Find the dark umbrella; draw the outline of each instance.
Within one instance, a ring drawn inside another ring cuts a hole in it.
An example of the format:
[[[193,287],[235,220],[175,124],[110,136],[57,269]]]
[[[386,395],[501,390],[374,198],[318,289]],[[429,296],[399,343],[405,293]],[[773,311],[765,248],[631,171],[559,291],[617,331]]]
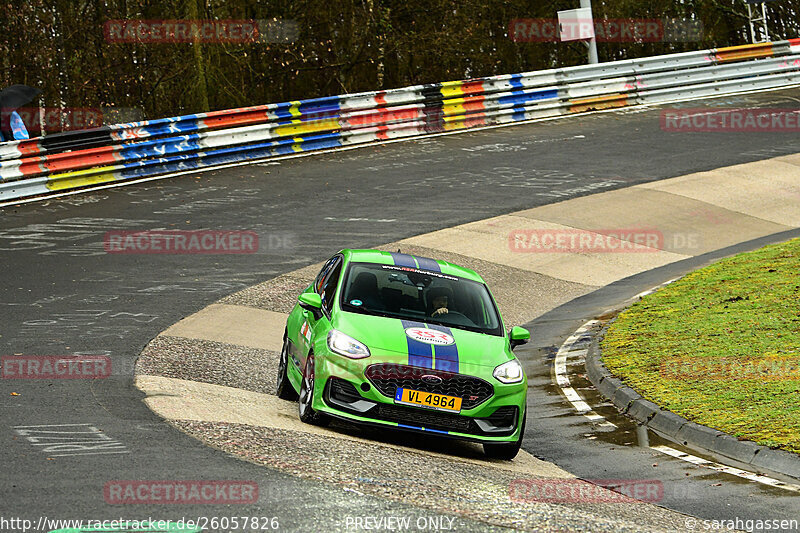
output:
[[[36,96],[41,93],[40,89],[18,84],[9,87],[0,91],[0,131],[5,139],[14,139],[11,133],[10,120],[10,116],[12,112],[28,103]]]

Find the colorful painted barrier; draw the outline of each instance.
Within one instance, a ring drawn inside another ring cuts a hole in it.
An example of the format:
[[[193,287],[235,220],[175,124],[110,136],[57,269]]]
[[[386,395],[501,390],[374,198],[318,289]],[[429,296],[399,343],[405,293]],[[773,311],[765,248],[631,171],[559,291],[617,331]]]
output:
[[[532,72],[440,83],[211,112],[60,133],[22,141],[0,143],[0,201],[49,194],[53,192],[244,161],[387,140],[606,109],[789,86],[800,84],[800,39]]]

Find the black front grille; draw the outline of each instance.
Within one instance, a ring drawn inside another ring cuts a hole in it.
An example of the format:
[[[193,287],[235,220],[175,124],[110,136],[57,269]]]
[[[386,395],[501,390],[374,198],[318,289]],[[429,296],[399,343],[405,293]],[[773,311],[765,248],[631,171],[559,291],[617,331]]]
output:
[[[505,406],[499,408],[490,416],[484,419],[485,420],[495,426],[499,427],[510,426],[514,426],[517,419],[517,407],[513,406]]]
[[[423,428],[455,431],[465,433],[475,433],[477,429],[470,418],[458,415],[385,404],[378,404],[378,416],[380,419],[424,427]]]
[[[330,386],[330,395],[338,400],[350,403],[363,399],[358,392],[353,384],[345,380],[337,378],[332,378],[329,380]]]
[[[462,409],[471,409],[479,405],[491,397],[495,391],[490,383],[476,377],[437,370],[404,365],[386,364],[377,364],[367,367],[365,375],[380,393],[387,397],[394,398],[397,388],[404,388],[458,397],[462,398]]]

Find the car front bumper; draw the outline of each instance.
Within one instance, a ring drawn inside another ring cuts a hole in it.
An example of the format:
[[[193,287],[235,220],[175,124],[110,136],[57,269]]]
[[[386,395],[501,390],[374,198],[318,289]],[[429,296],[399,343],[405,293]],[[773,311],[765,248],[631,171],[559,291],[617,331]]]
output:
[[[367,377],[372,361],[367,360],[353,361],[333,355],[316,359],[314,409],[338,418],[356,423],[480,442],[512,442],[518,440],[525,413],[527,382],[509,385],[501,384],[493,378],[485,379],[477,376],[458,374],[457,378],[469,378],[489,383],[492,391],[489,396],[473,407],[456,413],[398,404],[375,384],[375,380]],[[433,373],[432,369],[418,369],[424,373]]]

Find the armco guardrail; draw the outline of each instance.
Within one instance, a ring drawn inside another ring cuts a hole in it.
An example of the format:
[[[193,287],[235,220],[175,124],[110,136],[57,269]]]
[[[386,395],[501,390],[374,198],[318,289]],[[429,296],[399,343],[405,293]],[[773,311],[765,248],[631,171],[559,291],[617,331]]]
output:
[[[321,98],[176,117],[50,135],[36,139],[0,143],[0,201],[47,194],[65,190],[235,162],[397,138],[550,117],[587,111],[734,93],[740,91],[786,87],[800,84],[800,38],[795,40],[725,48],[583,66],[408,87],[399,89]]]

